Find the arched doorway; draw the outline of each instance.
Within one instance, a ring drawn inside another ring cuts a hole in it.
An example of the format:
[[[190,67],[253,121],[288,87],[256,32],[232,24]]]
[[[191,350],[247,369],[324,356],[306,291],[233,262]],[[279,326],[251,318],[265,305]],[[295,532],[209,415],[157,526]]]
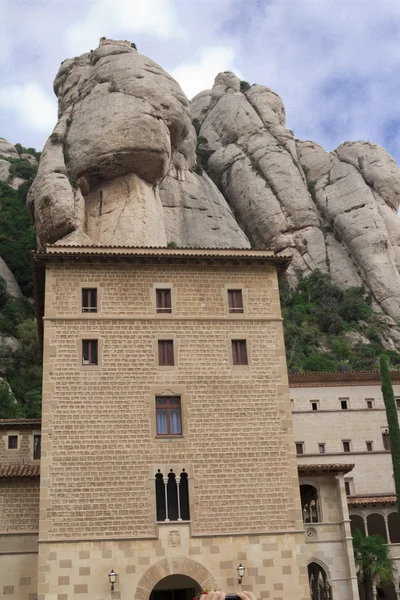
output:
[[[320,522],[321,520],[320,509],[317,489],[314,486],[307,484],[300,485],[301,507],[302,505],[303,522],[306,523]]]
[[[153,587],[149,600],[192,600],[202,589],[200,585],[195,580],[188,576],[184,575],[170,575],[163,578]]]
[[[332,600],[331,589],[327,576],[326,572],[321,565],[315,562],[313,562],[308,565],[308,572],[310,592],[310,596],[312,600]]]

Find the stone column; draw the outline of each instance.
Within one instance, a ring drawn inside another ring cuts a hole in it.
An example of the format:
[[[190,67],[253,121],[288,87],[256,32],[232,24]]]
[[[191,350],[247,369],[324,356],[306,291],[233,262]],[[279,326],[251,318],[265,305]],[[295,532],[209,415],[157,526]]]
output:
[[[348,600],[358,600],[359,598],[358,585],[356,573],[356,568],[354,558],[352,539],[346,494],[343,473],[338,473],[335,478],[337,483],[336,488],[338,500],[338,506],[340,515],[340,519],[342,523],[342,534],[343,548],[344,552],[347,557],[348,571],[348,579],[349,593]]]
[[[389,529],[388,523],[388,519],[387,515],[384,515],[385,529],[386,531],[387,541],[389,545],[391,543]]]

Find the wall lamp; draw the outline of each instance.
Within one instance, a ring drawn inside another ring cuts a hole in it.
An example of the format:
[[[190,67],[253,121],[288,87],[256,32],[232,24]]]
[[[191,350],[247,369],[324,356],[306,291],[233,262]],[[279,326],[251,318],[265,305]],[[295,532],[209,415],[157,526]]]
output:
[[[245,571],[245,567],[241,564],[237,567],[238,577],[238,583],[240,584],[242,583],[242,579],[244,575]]]
[[[108,576],[111,584],[111,591],[114,591],[114,584],[116,583],[117,577],[117,572],[116,574],[112,568]]]

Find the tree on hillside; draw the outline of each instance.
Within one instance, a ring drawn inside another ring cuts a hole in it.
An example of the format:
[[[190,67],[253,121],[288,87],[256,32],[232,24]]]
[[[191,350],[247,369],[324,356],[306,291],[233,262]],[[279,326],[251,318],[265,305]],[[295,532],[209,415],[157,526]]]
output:
[[[386,411],[393,468],[396,496],[397,494],[397,507],[398,515],[400,515],[400,432],[397,409],[390,375],[389,365],[386,356],[382,355],[380,358],[381,384],[382,393]]]
[[[353,537],[353,545],[355,562],[357,570],[357,576],[361,593],[360,595],[367,600],[374,600],[374,589],[381,584],[389,583],[394,580],[395,568],[395,561],[391,558],[389,548],[386,542],[381,536],[377,535],[366,536],[362,531],[356,531]]]
[[[9,385],[5,381],[1,380],[0,383],[0,419],[7,419],[14,418],[18,416],[18,405],[13,394]]]

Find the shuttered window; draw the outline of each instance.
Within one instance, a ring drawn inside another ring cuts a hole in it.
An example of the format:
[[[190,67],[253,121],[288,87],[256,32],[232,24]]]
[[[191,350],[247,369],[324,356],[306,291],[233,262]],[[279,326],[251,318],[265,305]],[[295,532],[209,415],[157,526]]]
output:
[[[233,365],[247,365],[248,363],[247,351],[246,340],[232,340],[232,355]]]
[[[156,289],[156,313],[172,313],[171,293],[171,289]]]
[[[82,312],[86,312],[95,313],[97,312],[97,288],[82,288]]]
[[[18,435],[9,435],[8,438],[8,449],[18,449]]]
[[[382,432],[382,434],[383,446],[385,450],[389,451],[391,450],[390,441],[388,430],[386,430]]]
[[[174,366],[174,355],[173,340],[158,340],[158,356],[159,366]]]
[[[98,365],[98,340],[82,340],[82,364],[86,366],[89,365]]]
[[[242,291],[240,290],[228,290],[228,300],[229,312],[232,313],[243,313],[243,304]]]

